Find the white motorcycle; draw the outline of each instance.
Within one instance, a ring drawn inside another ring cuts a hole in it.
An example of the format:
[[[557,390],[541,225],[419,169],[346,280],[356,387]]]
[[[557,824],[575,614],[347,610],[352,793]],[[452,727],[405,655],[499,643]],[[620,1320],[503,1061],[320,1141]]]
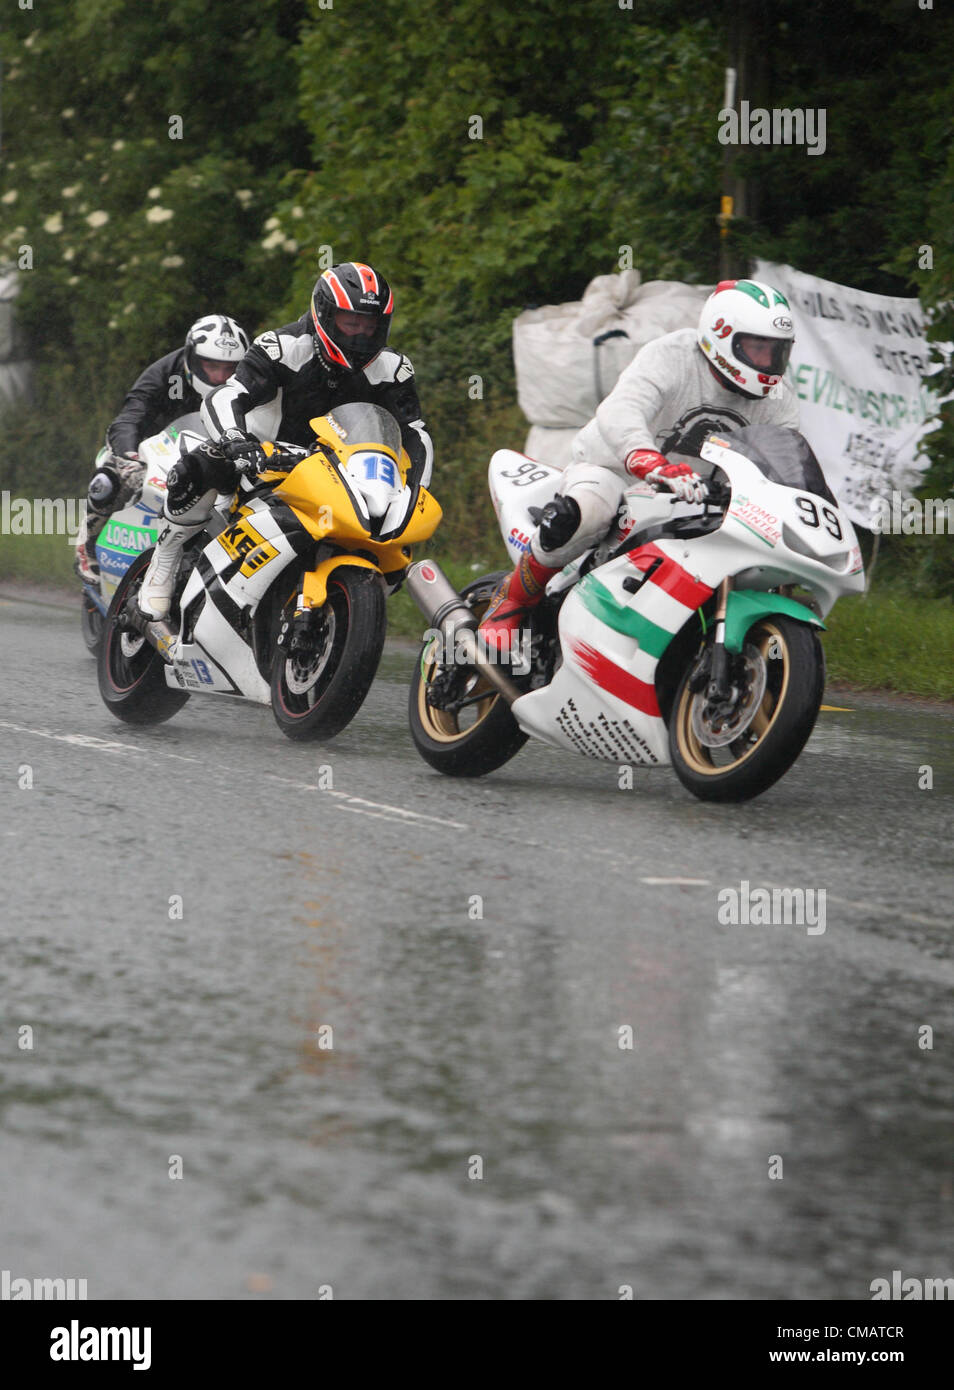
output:
[[[830,491],[808,443],[795,431],[775,426],[749,426],[725,439],[710,434],[700,454],[713,468],[701,510],[639,485],[626,492],[616,526],[602,543],[549,580],[544,599],[527,617],[521,661],[505,668],[475,630],[503,572],[485,576],[457,594],[433,561],[421,561],[409,570],[408,588],[430,625],[410,693],[410,724],[415,745],[428,764],[449,775],[478,776],[502,766],[531,735],[551,745],[620,764],[672,765],[683,784],[701,800],[742,801],[764,792],[792,766],[812,732],[822,698],[826,666],[817,633],[838,596],[864,591],[863,562],[855,531]],[[489,472],[492,499],[512,562],[526,550],[541,507],[558,490],[561,473],[506,449],[493,454]]]

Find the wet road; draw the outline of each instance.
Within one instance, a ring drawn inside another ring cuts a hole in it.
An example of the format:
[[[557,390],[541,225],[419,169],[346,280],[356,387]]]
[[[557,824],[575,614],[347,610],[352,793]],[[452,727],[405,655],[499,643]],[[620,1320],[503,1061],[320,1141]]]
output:
[[[480,783],[455,783],[431,771],[414,753],[404,713],[411,647],[388,647],[379,682],[351,729],[323,748],[286,742],[266,709],[195,697],[172,722],[147,732],[120,725],[103,708],[72,611],[0,600],[0,801],[3,886],[0,1130],[0,1265],[17,1277],[86,1277],[90,1297],[314,1299],[330,1285],[335,1298],[616,1299],[627,1285],[638,1299],[868,1298],[876,1277],[954,1277],[954,1005],[951,924],[954,721],[949,710],[837,696],[798,765],[777,787],[748,807],[708,807],[691,799],[669,771],[635,772],[633,789],[620,790],[618,768],[528,745],[507,768]],[[743,885],[812,890],[815,924],[721,923],[720,906]]]

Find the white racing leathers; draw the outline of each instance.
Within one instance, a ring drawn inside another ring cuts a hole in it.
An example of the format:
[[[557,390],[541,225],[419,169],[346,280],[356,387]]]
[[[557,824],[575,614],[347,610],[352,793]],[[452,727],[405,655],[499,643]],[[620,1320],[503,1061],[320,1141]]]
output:
[[[634,449],[653,449],[675,462],[685,461],[705,476],[709,466],[700,464],[699,453],[708,434],[714,432],[723,436],[752,423],[772,424],[798,429],[799,421],[798,401],[790,387],[782,381],[779,395],[753,399],[729,390],[719,383],[697,344],[695,328],[675,331],[646,344],[620,376],[615,387],[598,408],[595,417],[577,434],[572,447],[572,461],[564,472],[560,492],[574,499],[581,509],[581,522],[571,539],[557,550],[543,551],[535,532],[530,545],[536,559],[546,566],[562,566],[599,542],[613,520],[629,478],[624,461]]]

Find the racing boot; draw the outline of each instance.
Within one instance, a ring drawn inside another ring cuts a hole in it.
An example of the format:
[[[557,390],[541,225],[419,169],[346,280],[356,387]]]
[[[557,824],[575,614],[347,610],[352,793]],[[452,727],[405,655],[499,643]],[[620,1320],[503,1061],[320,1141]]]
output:
[[[108,518],[91,512],[87,509],[84,513],[76,539],[74,557],[74,571],[83,583],[98,588],[100,581],[100,569],[95,557],[95,543]]]
[[[162,514],[162,523],[151,560],[145,574],[138,598],[139,611],[151,621],[168,617],[172,596],[185,544],[204,527],[210,516],[216,494],[213,489],[176,517],[169,517],[168,498]]]
[[[493,594],[478,627],[478,636],[483,638],[490,649],[506,660],[516,646],[516,635],[524,618],[542,599],[547,581],[563,567],[549,567],[541,563],[529,552],[524,555],[514,571],[503,580]]]

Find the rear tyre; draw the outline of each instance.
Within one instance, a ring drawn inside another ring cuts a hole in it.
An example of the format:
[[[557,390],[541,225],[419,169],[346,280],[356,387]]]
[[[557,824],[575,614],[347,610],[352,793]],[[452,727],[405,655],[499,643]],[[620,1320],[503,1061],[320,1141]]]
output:
[[[484,677],[473,671],[462,673],[461,697],[465,702],[456,710],[437,707],[427,701],[428,691],[440,669],[433,655],[436,643],[432,641],[422,649],[421,659],[412,678],[409,696],[409,717],[412,739],[419,753],[430,766],[449,776],[476,777],[496,770],[515,756],[529,737],[519,727],[506,701]],[[473,581],[461,591],[461,597],[480,618],[485,610],[494,591],[507,572],[502,571]]]
[[[690,666],[682,677],[673,704],[669,728],[670,750],[674,769],[681,782],[700,799],[715,801],[745,801],[762,793],[786,773],[803,749],[813,729],[822,698],[825,676],[824,655],[814,628],[787,616],[773,615],[755,622],[746,635],[741,656],[736,659],[735,673],[738,696],[730,710],[711,711],[704,688],[696,693],[688,688],[694,667]]]
[[[138,593],[152,554],[152,549],[141,553],[127,570],[113,596],[103,627],[103,634],[97,655],[97,669],[100,692],[107,707],[116,717],[130,724],[145,725],[160,723],[172,717],[189,698],[188,693],[171,689],[165,682],[165,661],[143,636],[134,630],[120,628],[117,620],[123,609],[136,603]]]
[[[363,567],[341,566],[330,574],[325,605],[314,614],[313,643],[308,649],[289,654],[280,648],[274,657],[271,681],[271,706],[278,726],[290,740],[332,739],[348,725],[368,695],[380,662],[386,630],[384,583],[379,573]],[[298,586],[285,605],[286,615],[294,611]]]
[[[98,650],[102,637],[105,620],[100,610],[84,588],[81,597],[81,629],[84,642],[89,652],[95,656]]]

